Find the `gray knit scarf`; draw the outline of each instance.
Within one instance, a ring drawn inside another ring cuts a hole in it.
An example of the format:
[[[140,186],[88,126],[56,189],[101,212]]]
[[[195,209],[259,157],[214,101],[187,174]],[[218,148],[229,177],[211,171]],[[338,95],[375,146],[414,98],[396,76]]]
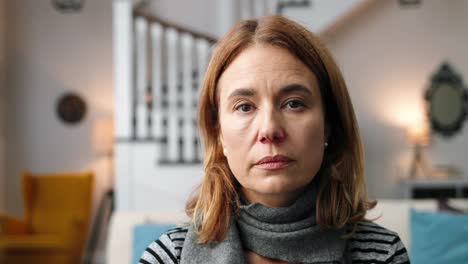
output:
[[[196,243],[198,237],[194,230],[193,226],[190,226],[183,247],[181,259],[181,264],[200,263],[211,263],[246,264],[244,250],[250,250],[262,256],[294,263],[347,263],[346,242],[341,236],[344,230],[321,231],[315,220],[315,203],[317,195],[316,189],[313,184],[308,186],[302,195],[291,206],[282,208],[272,208],[256,203],[248,204],[241,197],[241,205],[238,215],[231,225],[224,240],[219,242],[212,242],[205,244]]]

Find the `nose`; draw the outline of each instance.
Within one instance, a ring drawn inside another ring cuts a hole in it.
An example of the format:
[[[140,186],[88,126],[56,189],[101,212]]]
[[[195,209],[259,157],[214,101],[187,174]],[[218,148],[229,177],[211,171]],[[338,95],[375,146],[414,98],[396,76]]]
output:
[[[282,121],[279,113],[277,113],[273,110],[266,110],[262,115],[259,129],[258,138],[259,142],[263,144],[274,143],[282,143],[286,138],[286,133],[283,127]]]

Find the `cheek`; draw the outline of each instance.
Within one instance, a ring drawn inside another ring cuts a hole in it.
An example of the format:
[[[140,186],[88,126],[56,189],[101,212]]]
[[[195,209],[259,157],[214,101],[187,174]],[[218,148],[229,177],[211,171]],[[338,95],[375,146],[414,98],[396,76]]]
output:
[[[304,137],[303,135],[304,142],[308,143],[312,146],[322,145],[324,142],[324,127],[322,123],[316,122],[318,123],[311,124],[307,126],[303,129]]]
[[[321,111],[315,110],[310,113],[296,118],[287,118],[287,129],[291,137],[300,140],[304,142],[313,142],[321,140],[323,141],[324,137],[324,120]]]
[[[249,134],[251,134],[250,123],[248,119],[244,118],[244,119],[236,117],[232,115],[224,115],[220,124],[223,140],[223,145],[230,150],[242,149],[242,147],[245,147],[246,143],[249,142]]]
[[[222,134],[223,141],[223,145],[226,149],[228,153],[227,158],[229,166],[235,177],[241,182],[243,181],[240,178],[247,174],[248,167],[246,161],[252,145],[251,143],[252,141],[252,134],[250,122],[246,119],[240,119],[237,117],[227,116],[223,116],[222,122],[220,123]]]
[[[293,141],[294,148],[298,151],[296,154],[306,158],[303,159],[305,166],[315,167],[322,162],[323,156],[325,138],[324,131],[324,124],[322,118],[318,118],[310,120],[304,120],[304,122],[294,124],[295,129],[291,129],[290,139]]]

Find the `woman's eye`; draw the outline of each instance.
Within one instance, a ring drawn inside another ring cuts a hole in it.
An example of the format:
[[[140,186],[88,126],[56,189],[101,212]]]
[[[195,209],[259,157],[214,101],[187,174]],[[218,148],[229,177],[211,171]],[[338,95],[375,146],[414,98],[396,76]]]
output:
[[[237,111],[244,112],[248,112],[252,110],[252,105],[248,104],[242,104],[240,105],[239,105],[235,108]]]
[[[286,103],[287,108],[288,107],[294,109],[300,108],[305,106],[304,103],[298,100],[291,100]]]

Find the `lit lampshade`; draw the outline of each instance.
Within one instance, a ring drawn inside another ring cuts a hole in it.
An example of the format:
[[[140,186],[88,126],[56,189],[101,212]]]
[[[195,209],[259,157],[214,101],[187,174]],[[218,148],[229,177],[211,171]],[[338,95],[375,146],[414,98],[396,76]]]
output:
[[[429,145],[430,141],[430,131],[428,126],[424,123],[418,123],[407,128],[407,135],[409,142],[413,145],[421,146],[425,146]]]
[[[114,140],[114,124],[112,118],[101,118],[96,121],[94,126],[93,137],[93,146],[97,155],[102,156],[107,156],[112,155],[113,146]]]

